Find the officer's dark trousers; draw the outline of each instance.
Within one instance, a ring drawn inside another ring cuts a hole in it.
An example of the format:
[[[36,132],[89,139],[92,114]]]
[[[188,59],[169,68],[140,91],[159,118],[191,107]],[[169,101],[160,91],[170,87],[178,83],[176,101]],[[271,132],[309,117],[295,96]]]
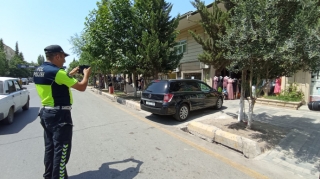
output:
[[[44,158],[45,172],[42,176],[46,179],[66,179],[68,178],[66,166],[68,162],[70,156],[71,150],[72,132],[73,124],[72,125],[71,110],[66,110],[46,109],[42,108],[40,111],[41,126],[42,125],[44,129],[45,154]]]

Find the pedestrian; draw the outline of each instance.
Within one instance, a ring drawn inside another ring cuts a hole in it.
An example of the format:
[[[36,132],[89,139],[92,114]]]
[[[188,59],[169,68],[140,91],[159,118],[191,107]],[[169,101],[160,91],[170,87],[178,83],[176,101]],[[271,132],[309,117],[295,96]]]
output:
[[[84,76],[81,82],[79,82],[71,76],[78,72],[79,67],[74,68],[69,74],[64,70],[63,65],[65,62],[65,57],[68,56],[59,45],[50,45],[44,49],[47,61],[45,62],[34,71],[34,82],[36,86],[36,89],[41,100],[42,107],[39,113],[40,118],[40,122],[44,130],[45,155],[44,158],[45,171],[43,175],[44,179],[58,179],[62,178],[66,179],[68,178],[66,166],[69,160],[71,148],[73,124],[71,116],[71,106],[73,102],[72,96],[70,88],[71,87],[79,91],[85,91],[88,83],[88,79],[91,72],[90,68],[83,70]]]

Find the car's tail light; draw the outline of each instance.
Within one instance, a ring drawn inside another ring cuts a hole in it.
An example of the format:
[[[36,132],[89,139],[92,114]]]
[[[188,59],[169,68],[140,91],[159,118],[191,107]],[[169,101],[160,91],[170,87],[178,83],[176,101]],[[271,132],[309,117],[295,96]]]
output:
[[[172,99],[174,95],[169,93],[170,94],[165,94],[163,100],[164,104],[166,102],[170,102]]]

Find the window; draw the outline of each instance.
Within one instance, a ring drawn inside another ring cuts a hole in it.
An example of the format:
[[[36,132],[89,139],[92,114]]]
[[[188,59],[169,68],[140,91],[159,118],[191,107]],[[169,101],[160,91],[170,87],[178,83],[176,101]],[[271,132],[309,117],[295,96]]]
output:
[[[151,84],[150,82],[146,89],[147,92],[158,93],[166,93],[167,91],[167,81],[160,81],[154,80],[156,81],[152,81]]]
[[[195,82],[186,82],[182,81],[180,82],[172,82],[170,85],[170,91],[173,92],[182,91],[180,92],[185,92],[200,91],[200,89],[197,83]]]
[[[4,94],[5,92],[4,93],[5,90],[3,88],[3,83],[4,82],[0,81],[0,94]]]
[[[9,93],[15,92],[16,91],[13,81],[8,81],[7,84],[8,82],[8,87]]]
[[[18,82],[16,81],[14,81],[14,84],[17,91],[21,90],[21,88]]]
[[[186,87],[187,91],[200,91],[198,84],[195,82],[186,82]]]
[[[211,89],[212,88],[207,85],[203,83],[200,83],[201,92],[202,91],[207,92],[211,90]]]
[[[170,85],[170,92],[175,92],[180,91],[180,90],[182,86],[181,82],[171,82]]]
[[[176,50],[177,54],[185,53],[186,52],[186,48],[187,42],[186,40],[181,40],[183,41],[178,42],[176,46],[173,48]]]

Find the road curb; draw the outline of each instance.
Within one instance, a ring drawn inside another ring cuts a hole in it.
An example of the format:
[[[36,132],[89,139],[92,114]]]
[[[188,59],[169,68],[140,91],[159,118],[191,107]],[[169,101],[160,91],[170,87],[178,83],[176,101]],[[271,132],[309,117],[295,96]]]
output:
[[[257,142],[247,138],[237,135],[224,131],[217,127],[193,121],[194,122],[190,122],[187,126],[188,131],[193,134],[205,139],[211,142],[216,142],[226,146],[243,153],[245,157],[249,158],[253,158],[261,154],[261,149]]]
[[[138,110],[139,111],[141,110],[140,106],[141,105],[136,102],[132,102],[134,101],[124,99],[113,95],[105,92],[103,92],[97,89],[91,88],[91,91],[96,92],[94,93],[99,94],[106,97],[111,100],[118,103],[126,106],[132,109]]]

